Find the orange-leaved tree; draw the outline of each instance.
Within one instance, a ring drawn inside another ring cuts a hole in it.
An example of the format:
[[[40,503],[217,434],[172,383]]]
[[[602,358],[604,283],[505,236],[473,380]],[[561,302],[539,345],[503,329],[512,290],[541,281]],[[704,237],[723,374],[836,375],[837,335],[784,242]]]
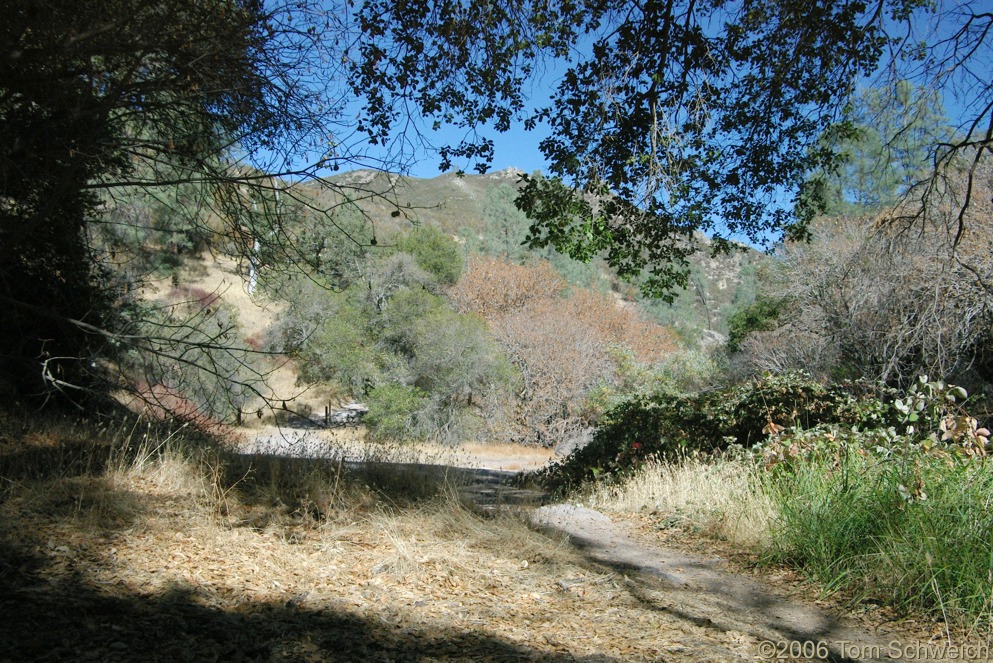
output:
[[[481,316],[520,372],[521,380],[512,435],[515,440],[545,446],[555,446],[575,435],[589,424],[588,402],[592,389],[618,382],[618,367],[613,348],[627,348],[641,363],[657,362],[676,348],[675,334],[662,326],[642,321],[635,310],[619,304],[610,296],[579,288],[569,296],[566,284],[545,260],[522,266],[492,257],[472,257],[460,281],[449,292],[449,297],[460,311]]]

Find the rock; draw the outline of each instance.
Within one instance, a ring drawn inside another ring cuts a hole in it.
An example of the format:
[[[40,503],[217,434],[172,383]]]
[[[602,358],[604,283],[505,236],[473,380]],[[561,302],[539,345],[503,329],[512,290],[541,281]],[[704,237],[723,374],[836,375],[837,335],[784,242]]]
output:
[[[342,408],[337,410],[330,411],[327,418],[326,425],[357,425],[368,411],[368,409],[364,404],[356,403],[349,403]]]
[[[583,448],[591,442],[594,436],[596,429],[595,427],[585,427],[573,432],[555,446],[555,452],[558,457],[564,457],[579,449]]]

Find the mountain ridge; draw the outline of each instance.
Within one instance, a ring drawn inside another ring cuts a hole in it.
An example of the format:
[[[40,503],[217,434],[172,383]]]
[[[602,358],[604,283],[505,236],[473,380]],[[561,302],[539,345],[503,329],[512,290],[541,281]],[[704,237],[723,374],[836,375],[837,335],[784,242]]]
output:
[[[365,194],[352,200],[388,244],[390,237],[413,224],[435,226],[464,245],[468,253],[494,254],[493,219],[503,218],[517,224],[511,231],[522,240],[530,222],[507,202],[512,199],[507,187],[515,192],[525,171],[513,167],[484,174],[443,173],[431,178],[421,178],[365,169],[338,174],[328,179],[331,183],[356,188]],[[726,333],[726,318],[735,306],[749,303],[754,297],[756,267],[765,258],[753,248],[741,245],[740,251],[714,256],[708,251],[712,240],[698,233],[699,250],[690,256],[690,272],[687,288],[678,294],[673,304],[644,299],[637,292],[637,285],[624,282],[599,259],[597,268],[605,277],[610,289],[627,302],[638,301],[654,320],[676,327],[686,339],[696,342],[704,338],[704,331]],[[576,285],[590,285],[575,279],[592,277],[593,273],[567,258],[551,256],[558,269],[574,272],[576,278],[565,277]],[[510,241],[508,248],[519,260],[549,258],[549,252],[517,250]]]

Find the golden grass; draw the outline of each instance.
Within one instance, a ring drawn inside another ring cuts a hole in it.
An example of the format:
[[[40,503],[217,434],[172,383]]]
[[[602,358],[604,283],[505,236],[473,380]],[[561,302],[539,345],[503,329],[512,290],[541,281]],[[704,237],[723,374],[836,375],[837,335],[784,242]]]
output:
[[[180,276],[183,285],[218,294],[224,301],[238,311],[239,322],[246,335],[261,333],[270,325],[282,308],[280,304],[267,301],[259,297],[253,297],[248,294],[245,280],[239,272],[237,261],[229,257],[204,253],[200,258],[188,261]],[[146,295],[151,298],[162,298],[173,288],[172,277],[165,277],[160,279],[149,281],[146,287]]]
[[[186,446],[182,439],[122,434],[104,471],[65,471],[49,479],[6,477],[8,488],[0,497],[0,572],[5,550],[32,551],[39,561],[17,577],[35,589],[21,598],[55,592],[89,593],[163,610],[177,601],[232,615],[262,615],[276,608],[303,611],[314,624],[326,615],[361,621],[366,631],[310,632],[273,641],[272,660],[341,660],[328,638],[370,638],[369,648],[388,641],[392,650],[433,656],[455,638],[481,647],[498,647],[497,660],[562,660],[600,655],[622,660],[702,660],[698,644],[718,637],[633,593],[622,577],[585,561],[565,540],[535,532],[512,512],[486,516],[461,501],[450,484],[422,485],[412,499],[403,492],[423,477],[411,476],[370,489],[362,473],[351,475],[329,461],[235,456],[201,446]],[[32,608],[32,632],[20,634],[15,651],[30,651],[30,638],[45,642],[47,623],[55,630],[61,617],[44,613],[44,605]],[[485,659],[481,649],[448,660]],[[723,650],[708,660],[726,660],[731,651]],[[753,643],[743,641],[734,646],[746,652]]]
[[[180,275],[182,285],[216,294],[238,314],[238,322],[245,339],[260,340],[285,307],[285,303],[268,300],[264,295],[249,296],[244,279],[235,260],[230,257],[205,253],[197,259],[188,261]],[[266,374],[266,390],[263,394],[273,402],[286,405],[293,412],[320,413],[327,404],[340,405],[328,389],[315,387],[305,388],[297,384],[298,373],[292,361],[281,357],[274,357],[260,362]],[[256,428],[260,425],[271,425],[279,412],[275,412],[259,399],[246,404],[245,411],[249,413],[243,421],[246,428]],[[165,297],[173,287],[172,277],[148,282],[145,287],[145,296],[151,299]],[[250,413],[259,410],[263,413],[259,420]]]
[[[510,471],[523,471],[537,469],[547,464],[555,458],[554,450],[537,447],[506,443],[487,443],[474,442],[463,444],[456,449],[463,467],[472,467]]]
[[[704,460],[689,458],[676,463],[649,462],[634,475],[620,485],[597,487],[588,499],[594,508],[620,512],[648,512],[663,525],[688,529],[716,539],[725,540],[745,548],[761,548],[768,542],[770,528],[775,516],[774,506],[764,490],[758,470],[750,464],[733,459]]]

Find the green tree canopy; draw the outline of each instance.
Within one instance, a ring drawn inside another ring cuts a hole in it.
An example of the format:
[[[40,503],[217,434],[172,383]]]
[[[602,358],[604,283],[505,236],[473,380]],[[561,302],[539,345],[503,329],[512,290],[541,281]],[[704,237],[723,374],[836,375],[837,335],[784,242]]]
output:
[[[568,2],[449,0],[413,5],[385,0],[367,0],[358,10],[366,39],[353,53],[353,86],[367,98],[361,120],[385,137],[410,119],[401,109],[415,108],[430,122],[457,125],[466,139],[442,149],[444,169],[457,160],[485,171],[493,150],[484,128],[505,131],[516,121],[549,132],[540,146],[549,164],[547,177],[529,177],[518,202],[531,219],[531,245],[550,245],[583,260],[602,252],[623,276],[648,271],[644,289],[657,294],[686,281],[686,256],[696,248],[696,230],[714,235],[713,251],[729,250],[729,239],[744,238],[763,245],[783,237],[805,237],[812,207],[796,205],[803,184],[816,170],[834,171],[842,161],[841,146],[856,133],[845,111],[861,80],[894,76],[915,86],[953,95],[963,111],[955,141],[929,145],[931,182],[946,168],[959,168],[952,156],[990,147],[993,118],[993,85],[979,73],[990,70],[988,37],[993,18],[978,2],[940,4],[915,0],[745,1],[707,0]],[[531,110],[527,83],[544,70],[558,75],[550,100]]]
[[[455,241],[434,226],[419,226],[395,240],[395,250],[413,256],[417,264],[444,285],[455,285],[464,268],[464,259],[461,249]]]
[[[89,382],[118,347],[140,347],[122,280],[113,274],[97,240],[128,192],[184,185],[197,202],[186,221],[160,218],[168,235],[196,243],[200,231],[223,237],[244,260],[320,271],[323,248],[297,239],[285,216],[353,205],[358,196],[389,197],[343,180],[320,180],[337,191],[316,197],[301,192],[300,183],[348,166],[403,170],[431,138],[430,128],[453,125],[464,138],[438,148],[443,170],[461,163],[484,172],[494,156],[490,131],[506,131],[516,122],[548,132],[540,147],[549,164],[546,175],[526,178],[517,205],[531,217],[530,245],[553,247],[581,260],[602,254],[624,276],[647,271],[643,289],[655,295],[687,281],[687,258],[703,230],[714,235],[713,251],[729,250],[731,238],[767,243],[782,236],[803,237],[812,207],[795,205],[812,172],[836,172],[855,128],[845,112],[861,80],[890,77],[939,94],[960,111],[953,138],[930,146],[917,200],[924,206],[937,202],[950,169],[966,173],[961,208],[968,209],[982,157],[993,142],[993,90],[989,46],[993,17],[979,2],[933,3],[922,0],[708,0],[630,1],[436,0],[429,2],[280,0],[25,0],[9,7],[0,29],[0,300],[6,308],[0,336],[0,388],[28,384],[41,393]],[[541,72],[555,77],[548,99],[528,99]],[[115,217],[140,224],[140,215]]]
[[[833,147],[842,159],[834,171],[820,170],[812,174],[803,187],[806,192],[817,196],[816,205],[827,213],[834,215],[846,213],[877,213],[897,204],[928,178],[932,163],[932,153],[935,146],[953,140],[954,135],[946,120],[940,99],[934,91],[914,86],[903,79],[890,88],[866,88],[858,94],[845,120],[853,130],[852,134],[841,139],[833,132],[828,132],[825,140],[837,140]]]
[[[3,373],[19,383],[38,386],[88,382],[86,367],[94,364],[90,355],[105,344],[106,337],[93,329],[119,329],[114,299],[106,296],[106,277],[90,254],[89,222],[101,212],[97,190],[117,187],[134,176],[167,171],[185,180],[218,153],[222,142],[236,136],[272,137],[279,127],[271,115],[274,100],[260,63],[265,38],[259,31],[262,8],[252,3],[95,1],[86,3],[29,1],[6,8],[0,38],[0,187],[0,295],[7,311],[2,329]]]

